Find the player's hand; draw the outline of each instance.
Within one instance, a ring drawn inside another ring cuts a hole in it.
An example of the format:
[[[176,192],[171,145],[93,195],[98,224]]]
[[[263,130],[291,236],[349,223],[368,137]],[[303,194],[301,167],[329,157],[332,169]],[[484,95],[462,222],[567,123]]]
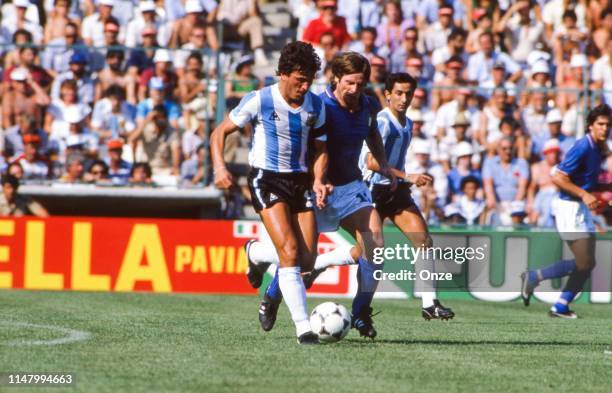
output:
[[[313,185],[313,190],[315,194],[315,203],[317,208],[321,209],[325,207],[326,203],[327,196],[333,192],[333,186],[330,184],[326,184],[319,182],[315,182]]]
[[[223,190],[227,190],[232,186],[234,182],[233,178],[231,174],[226,167],[221,167],[214,170],[214,183],[216,187]]]
[[[582,198],[583,203],[590,209],[588,210],[596,210],[599,206],[599,201],[593,194],[589,193],[585,193]]]
[[[395,174],[388,165],[383,167],[381,167],[379,172],[390,180],[390,190],[394,192],[397,187],[397,178]]]
[[[432,184],[433,182],[433,177],[429,175],[425,174],[408,174],[406,178],[407,181],[411,183],[416,185],[417,187],[421,187]]]

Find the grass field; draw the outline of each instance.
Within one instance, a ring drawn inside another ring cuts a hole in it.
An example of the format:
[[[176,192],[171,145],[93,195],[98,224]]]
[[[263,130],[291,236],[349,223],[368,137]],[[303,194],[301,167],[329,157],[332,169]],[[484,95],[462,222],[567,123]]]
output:
[[[551,320],[546,315],[547,305],[535,304],[527,310],[517,303],[489,303],[473,301],[447,301],[459,315],[453,322],[422,321],[417,301],[375,301],[375,308],[382,313],[375,318],[380,337],[373,342],[363,340],[353,331],[341,343],[315,347],[300,347],[296,343],[288,312],[283,305],[276,328],[267,334],[260,330],[257,320],[257,299],[253,297],[48,292],[0,291],[0,372],[55,371],[76,372],[78,381],[75,388],[0,388],[2,392],[50,391],[93,392],[371,392],[610,392],[612,381],[612,352],[612,312],[609,305],[576,305],[581,318],[577,321]],[[81,331],[90,335],[87,340],[55,345],[25,345],[29,340],[49,340],[64,337],[68,333],[32,325],[54,326]],[[324,300],[310,299],[310,308]]]

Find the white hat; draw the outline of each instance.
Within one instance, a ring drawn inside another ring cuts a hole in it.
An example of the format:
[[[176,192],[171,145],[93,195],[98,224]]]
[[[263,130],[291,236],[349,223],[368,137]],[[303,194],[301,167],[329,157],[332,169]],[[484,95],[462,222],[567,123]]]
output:
[[[72,135],[68,135],[65,141],[67,147],[72,148],[78,147],[82,147],[84,144],[84,142],[79,135],[71,134]]]
[[[577,53],[572,55],[570,62],[570,67],[574,68],[583,67],[587,67],[589,64],[586,55]]]
[[[560,151],[560,147],[559,140],[555,138],[547,141],[545,143],[542,150],[542,153],[545,154],[549,151],[552,150]]]
[[[414,122],[424,122],[424,119],[421,111],[420,110],[416,110],[410,114],[410,119]]]
[[[471,144],[465,141],[462,141],[457,144],[454,148],[453,152],[456,157],[469,156],[473,155],[473,148]]]
[[[413,143],[413,153],[416,154],[425,154],[430,155],[431,153],[431,146],[429,141],[428,140],[424,140],[419,138],[420,139],[417,139],[413,140],[412,145]]]
[[[547,113],[546,118],[546,122],[549,123],[553,123],[562,122],[563,118],[561,112],[557,109],[552,109]]]
[[[520,216],[525,214],[525,202],[521,200],[516,200],[511,202],[510,207],[511,215],[514,216]]]
[[[165,49],[156,49],[155,54],[153,59],[154,63],[161,62],[171,62],[171,59],[169,51]]]
[[[459,208],[454,204],[453,203],[446,205],[444,208],[444,214],[446,218],[453,217],[451,216],[457,215],[461,215],[461,212]]]
[[[63,115],[64,122],[65,121],[72,124],[81,122],[85,117],[85,115],[80,109],[78,106],[73,106],[66,108],[66,109]]]
[[[533,75],[539,73],[551,74],[550,73],[550,68],[547,62],[543,61],[538,61],[532,66],[531,73]]]
[[[188,13],[200,13],[204,11],[204,10],[199,0],[188,0],[185,4],[185,12]]]
[[[156,5],[154,1],[147,0],[139,3],[139,9],[141,12],[154,11],[156,10]]]
[[[22,67],[18,67],[18,68],[13,69],[10,75],[10,79],[14,81],[23,81],[27,80],[28,72],[28,70]]]
[[[24,8],[28,8],[30,4],[30,1],[28,0],[13,0],[13,5],[16,7]]]
[[[113,0],[99,0],[99,5],[104,5],[112,7],[114,7],[115,3],[114,5],[115,1]]]

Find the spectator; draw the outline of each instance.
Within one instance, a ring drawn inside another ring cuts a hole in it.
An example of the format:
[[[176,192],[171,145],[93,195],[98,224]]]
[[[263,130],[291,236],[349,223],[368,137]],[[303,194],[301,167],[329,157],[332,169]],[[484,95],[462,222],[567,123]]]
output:
[[[135,129],[135,107],[125,100],[125,91],[120,85],[111,85],[106,90],[102,99],[96,102],[93,111],[91,122],[91,129],[99,135],[101,145],[112,139],[127,139],[128,134]]]
[[[588,82],[588,71],[589,63],[586,55],[579,53],[574,53],[571,57],[569,67],[560,67],[557,72],[557,86],[564,89],[564,91],[558,92],[556,96],[556,102],[558,106],[562,111],[566,111],[577,102],[577,93],[581,91],[584,88],[585,82]]]
[[[447,44],[448,39],[453,27],[453,8],[449,6],[443,6],[438,9],[438,20],[429,25],[424,34],[425,50],[430,54],[437,49],[442,48]]]
[[[426,132],[427,137],[434,137],[436,133],[434,125],[436,116],[436,112],[432,111],[427,105],[427,94],[423,88],[416,88],[415,92],[409,108],[407,110],[406,114],[408,118],[413,119],[417,116],[423,121],[423,128]]]
[[[547,121],[546,119],[548,110],[547,105],[547,98],[545,93],[541,91],[534,91],[529,96],[529,103],[521,112],[521,118],[522,126],[527,135],[531,136],[532,142],[532,151],[539,155],[548,136],[546,132],[547,128]]]
[[[250,43],[250,49],[254,52],[256,64],[264,66],[269,64],[264,52],[263,47],[264,43],[263,38],[263,24],[257,4],[257,0],[221,0],[217,12],[217,20],[224,24],[224,39],[234,41],[246,38],[248,36]]]
[[[447,206],[451,209],[445,209],[445,214],[447,217],[452,216],[455,212],[460,218],[460,222],[469,225],[484,225],[486,222],[486,205],[484,200],[477,195],[482,191],[480,190],[481,182],[478,177],[468,175],[461,179],[460,186],[461,193],[457,198],[455,202]]]
[[[505,53],[495,50],[494,45],[493,34],[489,32],[481,33],[479,38],[480,50],[469,57],[467,69],[467,78],[475,82],[484,82],[492,78],[492,74],[493,64],[498,61],[504,62],[506,71],[510,74],[509,81],[516,82],[521,78],[522,74],[520,66]]]
[[[326,65],[331,63],[334,56],[338,53],[340,49],[335,40],[334,36],[329,32],[320,35],[320,42],[315,46],[315,50],[321,61],[321,69],[325,69]]]
[[[136,162],[133,166],[130,175],[129,184],[133,186],[149,186],[153,185],[152,174],[152,170],[150,166],[147,162]]]
[[[501,137],[500,124],[503,117],[512,117],[512,109],[507,104],[507,94],[505,90],[498,88],[493,91],[491,99],[487,103],[481,112],[478,130],[476,134],[476,138],[479,144],[484,147],[493,144]]]
[[[428,174],[433,177],[433,189],[431,190],[435,196],[435,206],[440,207],[445,205],[448,195],[448,179],[441,165],[437,164],[431,160],[432,148],[432,144],[428,140],[417,139],[412,142],[412,149],[415,159],[406,162],[406,173],[423,174]],[[423,188],[412,187],[412,191],[416,199],[421,199],[421,194],[426,192]]]
[[[48,176],[48,166],[44,159],[39,152],[40,148],[41,138],[35,134],[25,134],[23,137],[24,152],[14,160],[19,163],[23,169],[23,175],[22,179],[27,180],[45,180]]]
[[[4,129],[9,129],[17,124],[17,120],[20,115],[28,115],[35,119],[37,125],[42,124],[42,108],[50,103],[49,97],[34,79],[30,73],[26,68],[14,68],[10,73],[10,89],[5,90],[5,92],[2,96],[2,125]]]
[[[8,166],[6,170],[6,173],[15,177],[20,180],[24,178],[24,173],[23,168],[19,162],[13,162],[8,165]]]
[[[219,45],[215,31],[212,27],[213,18],[215,17],[216,13],[208,13],[208,17],[201,2],[197,0],[187,0],[185,3],[185,15],[179,19],[174,23],[170,40],[169,47],[174,48],[178,48],[188,42],[192,30],[194,26],[203,25],[207,26],[207,35],[208,46],[213,50],[219,50]]]
[[[454,10],[454,21],[456,25],[460,25],[465,17],[465,8],[463,5],[461,0],[421,0],[417,12],[417,17],[416,22],[419,29],[423,29],[428,25],[435,23],[439,18],[439,9],[445,6],[450,7]]]
[[[260,88],[261,87],[261,83],[257,77],[253,74],[253,69],[254,61],[253,57],[249,55],[245,55],[238,60],[235,66],[235,73],[231,74],[226,82],[226,108],[229,111],[239,104],[240,100],[247,94]]]
[[[471,136],[477,131],[472,128],[477,123],[479,118],[482,116],[480,111],[476,108],[468,108],[468,101],[473,92],[469,89],[465,88],[461,88],[456,93],[454,99],[440,106],[435,119],[436,138],[439,140],[443,140],[446,136],[453,136],[453,126],[460,115],[464,117],[471,127],[467,131],[467,135]],[[464,119],[461,119],[461,123],[463,123]]]
[[[577,140],[575,137],[564,135],[566,134],[561,133],[562,122],[563,118],[561,112],[557,109],[552,109],[547,113],[546,118],[547,125],[545,135],[542,139],[546,141],[552,140],[554,139],[558,141],[560,150],[561,160]],[[533,152],[536,157],[541,157],[542,151],[538,151],[534,150]]]
[[[73,48],[72,46],[85,45],[79,36],[79,28],[77,24],[72,22],[65,23],[63,35],[56,37],[48,42],[49,46],[44,50],[42,58],[42,65],[48,73],[55,77],[70,70],[70,60],[75,53],[79,53],[80,56],[89,59],[90,55],[87,49],[83,48]]]
[[[448,61],[451,57],[455,58],[459,57],[463,65],[467,64],[469,57],[465,49],[465,47],[467,32],[460,28],[453,28],[447,38],[447,44],[434,50],[432,54],[431,61],[436,70],[436,74],[434,77],[434,82],[442,79],[447,66],[446,65]]]
[[[153,59],[156,52],[154,48],[158,46],[156,39],[156,32],[155,28],[147,26],[142,31],[142,45],[136,49],[130,51],[129,57],[127,62],[128,72],[132,78],[137,79],[140,74],[145,70],[154,67]]]
[[[365,27],[360,31],[359,36],[359,40],[352,42],[349,46],[349,50],[357,52],[361,54],[371,61],[372,57],[378,55],[379,48],[376,44],[377,34],[376,28],[372,27]]]
[[[5,216],[34,216],[42,218],[46,218],[50,215],[45,208],[37,202],[18,193],[19,185],[20,182],[18,178],[12,175],[8,174],[2,176],[1,184],[2,184],[3,191],[0,195],[0,215]]]
[[[315,19],[319,16],[315,0],[290,0],[289,4],[292,10],[292,16],[296,19],[298,24],[296,33],[296,39],[303,37],[303,33],[309,22]]]
[[[207,162],[207,149],[204,144],[198,145],[195,153],[188,159],[183,162],[181,166],[181,177],[183,184],[190,185],[207,185],[209,181]]]
[[[43,153],[46,149],[48,141],[48,135],[39,126],[40,123],[35,116],[26,113],[22,113],[17,118],[17,124],[14,126],[7,129],[4,136],[4,153],[9,157],[15,158],[24,153],[24,149],[23,138],[27,135],[31,134],[39,136],[39,148]]]
[[[51,99],[56,100],[60,98],[60,91],[64,81],[70,80],[74,81],[78,94],[79,101],[85,104],[92,105],[95,97],[96,81],[89,76],[86,70],[87,58],[84,54],[77,52],[72,55],[69,64],[70,70],[57,76],[53,84],[51,90]]]
[[[51,137],[64,135],[68,135],[68,124],[65,119],[67,111],[71,108],[77,108],[78,112],[84,117],[90,114],[91,110],[88,104],[80,102],[78,92],[77,82],[72,79],[67,79],[60,84],[59,91],[59,99],[54,99],[48,107],[44,123],[44,129]]]
[[[18,29],[12,35],[12,39],[4,38],[6,33],[6,37],[11,37],[10,33],[5,30],[4,26],[0,26],[2,37],[7,45],[10,41],[15,44],[15,48],[7,47],[0,48],[1,54],[8,50],[4,57],[4,69],[9,70],[15,67],[19,67],[21,64],[20,54],[24,44],[25,45],[32,44],[32,35],[29,31],[22,29]]]
[[[106,55],[106,67],[98,73],[98,78],[95,95],[97,103],[102,97],[104,92],[111,86],[118,86],[127,91],[127,96],[130,103],[136,103],[136,83],[133,77],[126,72],[123,66],[124,58],[124,52],[120,50],[109,50]]]
[[[461,195],[463,188],[463,181],[468,177],[475,178],[480,184],[481,180],[480,172],[472,168],[472,158],[474,151],[471,143],[464,140],[455,145],[452,153],[456,161],[455,164],[448,174],[448,182],[451,199],[456,202]]]
[[[552,201],[559,191],[553,183],[551,173],[553,169],[560,161],[560,148],[558,139],[550,139],[545,144],[542,151],[543,156],[542,160],[531,165],[531,182],[527,191],[527,211],[530,222],[535,225],[543,227],[554,227],[554,220],[551,209]]]
[[[410,57],[406,59],[405,66],[405,70],[403,70],[417,80],[418,85],[428,85],[429,83],[428,75],[425,70],[425,64],[423,59],[419,57]]]
[[[6,69],[3,75],[3,82],[6,84],[10,79],[10,75],[15,68],[23,68],[27,70],[33,81],[34,81],[47,92],[48,88],[52,81],[52,78],[44,68],[38,65],[38,50],[31,47],[23,47],[18,50],[19,54],[18,65]]]
[[[190,55],[194,53],[198,53],[202,60],[201,71],[205,71],[205,74],[209,76],[215,76],[216,71],[215,66],[216,58],[207,44],[206,35],[207,29],[205,25],[195,25],[192,30],[188,42],[181,46],[181,49],[174,52],[174,59],[173,63],[175,71],[179,77],[183,77],[185,70],[187,60]]]
[[[457,92],[454,88],[458,86],[464,86],[468,83],[462,78],[462,72],[464,65],[462,58],[458,56],[455,56],[448,59],[445,64],[443,76],[439,80],[434,83],[434,89],[432,89],[432,109],[436,110],[442,105],[452,100],[456,96]]]
[[[591,87],[594,89],[604,89],[603,98],[605,103],[612,106],[612,37],[611,37],[602,52],[602,56],[593,64],[591,78],[593,82]],[[612,10],[606,15],[606,20],[612,20]]]
[[[492,225],[510,225],[513,223],[512,216],[513,209],[512,202],[516,201],[515,208],[525,201],[528,181],[529,179],[529,168],[527,162],[523,159],[515,157],[513,153],[514,148],[514,143],[511,137],[505,137],[499,142],[496,156],[489,157],[484,161],[482,173],[487,206],[491,215],[489,222]]]
[[[2,22],[2,26],[7,30],[8,34],[12,35],[21,28],[31,33],[33,43],[40,44],[43,39],[43,31],[41,25],[36,21],[26,18],[26,12],[30,4],[29,0],[13,0],[13,4],[15,8],[15,13],[11,15],[3,15]]]
[[[179,105],[175,102],[169,99],[167,99],[165,94],[166,88],[163,80],[157,77],[153,77],[149,83],[150,97],[139,103],[137,107],[136,124],[135,132],[141,133],[147,121],[151,121],[154,115],[152,111],[155,106],[162,105],[165,109],[166,115],[172,128],[178,129],[178,123],[181,113]]]
[[[209,135],[207,121],[202,115],[202,111],[195,114],[198,121],[196,127],[190,129],[183,134],[181,143],[182,147],[182,154],[183,160],[187,160],[193,157],[196,152],[196,149],[201,145],[208,146],[209,141],[208,138]]]
[[[71,0],[54,0],[54,9],[50,12],[44,28],[44,43],[47,44],[52,42],[56,39],[65,37],[66,26],[70,23],[74,25],[79,22],[75,19],[70,18],[69,13],[71,2]]]
[[[137,5],[141,14],[128,22],[126,30],[125,45],[129,47],[135,47],[143,44],[142,30],[148,27],[156,30],[156,39],[160,46],[164,47],[168,45],[172,31],[171,26],[160,17],[157,12],[157,8],[155,2],[151,0],[144,0]]]
[[[90,71],[95,72],[102,70],[105,66],[106,53],[110,50],[118,50],[123,44],[119,37],[121,27],[117,19],[110,17],[104,23],[103,38],[104,40],[101,46],[91,50],[90,56],[89,67]],[[124,1],[126,0],[119,0]]]
[[[107,183],[109,179],[108,167],[104,161],[100,160],[96,160],[91,163],[87,172],[83,178],[84,181],[89,183],[102,184]]]
[[[592,40],[595,46],[599,52],[605,54],[608,50],[609,44],[612,39],[612,5],[608,4],[608,7],[602,10],[600,14],[600,23],[593,23],[593,26],[598,26],[592,34]],[[592,13],[592,20],[597,15],[597,11]],[[591,2],[592,4],[597,3],[595,2]]]
[[[406,29],[414,26],[414,21],[403,18],[401,7],[399,1],[392,0],[386,2],[384,5],[384,9],[385,21],[377,27],[377,34],[376,45],[384,56],[395,52],[401,45]]]
[[[66,162],[66,170],[59,180],[60,182],[65,183],[80,183],[84,181],[85,167],[85,160],[84,156],[78,153],[72,153],[67,157]]]
[[[208,81],[202,69],[202,58],[199,53],[195,52],[188,57],[185,72],[179,82],[179,96],[183,105],[183,123],[186,129],[190,129],[197,126],[198,120],[193,117],[200,117],[208,130],[208,122],[214,118],[213,107],[215,100],[215,95],[208,91]],[[225,93],[228,94],[228,88]],[[232,106],[227,105],[228,108]]]
[[[140,102],[151,96],[151,92],[146,90],[150,82],[154,77],[161,80],[164,86],[165,92],[164,94],[168,97],[175,97],[178,93],[178,76],[172,69],[172,61],[169,51],[162,49],[157,49],[153,59],[154,63],[154,67],[147,69],[140,74],[139,81],[138,98]]]
[[[498,60],[493,63],[493,68],[491,74],[491,79],[485,81],[480,84],[479,94],[483,96],[486,100],[490,99],[494,90],[500,88],[506,91],[508,101],[513,102],[516,95],[516,84],[508,80],[508,76],[506,72],[506,66],[504,62]]]
[[[132,168],[132,165],[126,161],[122,159],[124,145],[122,139],[110,139],[107,144],[107,150],[108,152],[105,164],[108,169],[108,176],[114,185],[126,185],[129,181]]]
[[[519,0],[513,4],[503,16],[497,24],[495,28],[496,33],[504,35],[504,43],[507,48],[513,48],[509,53],[513,59],[519,63],[524,68],[526,68],[528,56],[535,48],[536,43],[543,39],[544,27],[540,21],[531,17],[532,8],[531,7],[531,1],[527,0]]]
[[[586,45],[587,31],[584,26],[578,26],[577,21],[577,16],[574,10],[567,10],[563,13],[562,20],[562,24],[554,29],[553,34],[552,43],[556,59],[559,61],[562,57],[565,48],[571,48],[570,50],[583,53]]]
[[[89,46],[102,47],[106,45],[105,29],[105,25],[108,20],[112,18],[112,13],[115,1],[116,0],[98,0],[98,12],[93,13],[83,19],[81,27],[81,34],[85,42]],[[120,31],[118,32],[119,42],[123,41],[124,32],[121,29],[117,21],[116,26],[118,26]]]
[[[347,30],[346,22],[345,18],[337,15],[337,0],[317,0],[317,6],[320,12],[318,18],[311,21],[310,22],[304,31],[302,39],[315,45],[320,41],[321,35],[330,31],[333,34],[335,41],[341,48],[345,48],[351,40],[351,37]]]
[[[387,101],[384,92],[384,86],[387,76],[386,67],[386,63],[385,59],[379,56],[374,56],[370,62],[371,66],[370,79],[370,86],[366,88],[365,93],[377,99],[382,109],[387,106]]]
[[[65,109],[63,113],[64,129],[51,135],[49,143],[51,148],[59,154],[60,160],[69,155],[70,149],[79,151],[89,159],[95,159],[97,156],[99,140],[97,134],[91,132],[84,124],[88,116],[77,106],[72,106]]]
[[[136,146],[135,153],[135,161],[141,161],[149,163],[152,169],[154,177],[166,177],[179,175],[180,155],[180,144],[177,132],[169,123],[166,109],[163,104],[157,104],[151,111],[144,122],[142,130],[138,129],[130,135],[130,143]]]

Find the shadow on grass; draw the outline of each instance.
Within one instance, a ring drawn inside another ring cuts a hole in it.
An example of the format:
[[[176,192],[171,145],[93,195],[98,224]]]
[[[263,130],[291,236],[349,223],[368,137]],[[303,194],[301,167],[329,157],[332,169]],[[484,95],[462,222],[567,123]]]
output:
[[[354,344],[369,345],[373,343],[388,344],[415,345],[443,345],[460,346],[483,345],[500,345],[523,346],[541,345],[546,346],[581,346],[588,345],[590,344],[555,341],[511,341],[489,340],[465,340],[461,341],[443,340],[432,340],[410,339],[377,339],[373,340],[361,339],[345,339],[344,341]]]

